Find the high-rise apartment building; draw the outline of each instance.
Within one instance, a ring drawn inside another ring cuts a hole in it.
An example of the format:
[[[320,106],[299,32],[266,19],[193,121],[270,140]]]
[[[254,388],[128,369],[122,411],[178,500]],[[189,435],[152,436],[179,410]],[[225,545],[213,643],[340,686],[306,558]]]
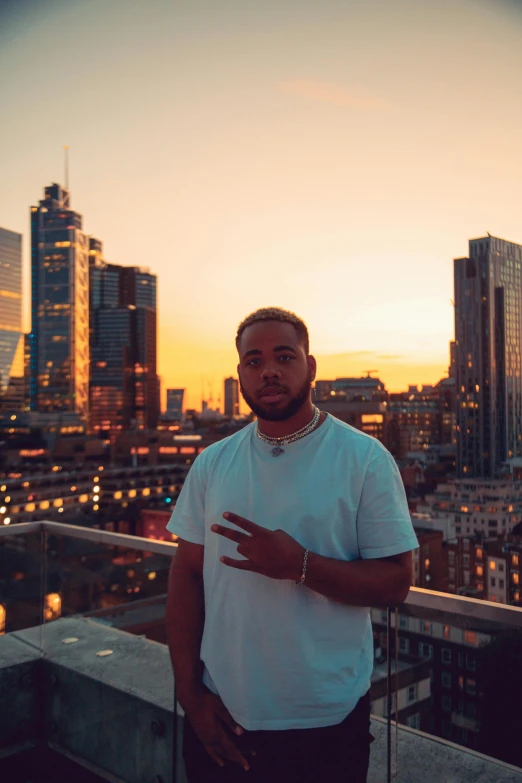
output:
[[[167,405],[166,414],[168,419],[177,420],[181,420],[182,416],[184,394],[185,390],[183,389],[167,389]]]
[[[388,447],[388,400],[389,396],[382,381],[377,378],[373,378],[369,376],[361,378],[338,378],[334,380],[316,381],[315,388],[314,402],[319,409],[329,413],[344,422],[380,440],[384,445]]]
[[[22,410],[24,406],[24,336],[22,332],[22,235],[0,227],[0,409]]]
[[[453,378],[444,378],[434,386],[422,386],[420,390],[415,386],[410,386],[407,392],[391,393],[388,407],[389,421],[389,448],[394,456],[402,459],[412,452],[426,452],[431,446],[456,446],[454,403],[455,383]]]
[[[113,439],[119,431],[132,428],[141,429],[155,429],[159,414],[159,379],[157,373],[157,328],[156,277],[145,268],[125,267],[108,263],[104,260],[102,242],[90,237],[89,251],[90,269],[90,332],[91,338],[90,429]]]
[[[31,207],[31,321],[30,399],[31,409],[42,412],[74,412],[85,418],[88,414],[89,384],[89,286],[88,261],[89,241],[82,229],[82,215],[70,209],[70,193],[57,183],[45,188],[45,195],[38,205]]]
[[[522,365],[521,356],[522,330],[522,246],[489,236],[469,241],[469,257],[454,260],[455,302],[455,363],[457,390],[457,475],[461,478],[494,478],[505,460],[522,456]]]
[[[239,414],[239,381],[232,377],[224,379],[224,415],[229,417],[238,416]]]

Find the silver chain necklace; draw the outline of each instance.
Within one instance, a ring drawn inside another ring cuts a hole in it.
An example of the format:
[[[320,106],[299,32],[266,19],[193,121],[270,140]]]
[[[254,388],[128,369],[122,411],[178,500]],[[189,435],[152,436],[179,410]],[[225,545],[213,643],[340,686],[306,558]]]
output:
[[[265,443],[274,447],[271,451],[272,456],[277,457],[284,453],[284,449],[280,448],[304,437],[312,431],[316,426],[320,418],[321,412],[318,408],[314,406],[314,416],[310,422],[299,430],[291,434],[281,437],[273,437],[265,435],[259,431],[259,422],[256,426],[256,434],[259,439]]]

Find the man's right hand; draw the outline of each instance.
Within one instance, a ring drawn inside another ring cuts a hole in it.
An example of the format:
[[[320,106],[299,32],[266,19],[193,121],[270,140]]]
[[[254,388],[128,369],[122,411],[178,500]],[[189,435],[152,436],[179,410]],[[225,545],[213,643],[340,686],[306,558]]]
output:
[[[206,750],[219,766],[223,767],[225,758],[241,765],[246,771],[250,768],[247,760],[233,741],[231,735],[241,736],[244,730],[232,717],[219,697],[204,686],[197,695],[192,697],[184,708],[187,716],[193,728]],[[251,749],[249,753],[256,753]]]

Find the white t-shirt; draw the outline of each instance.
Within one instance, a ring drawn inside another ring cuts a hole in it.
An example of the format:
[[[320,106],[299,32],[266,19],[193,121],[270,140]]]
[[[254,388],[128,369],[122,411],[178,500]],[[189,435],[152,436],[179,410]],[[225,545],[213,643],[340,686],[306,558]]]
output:
[[[309,728],[341,723],[369,688],[373,662],[373,643],[369,609],[341,604],[290,580],[277,580],[221,564],[222,554],[240,559],[235,543],[209,530],[216,523],[239,529],[222,518],[223,511],[231,511],[269,529],[283,529],[311,552],[344,561],[387,557],[417,548],[418,544],[411,522],[400,473],[390,453],[376,440],[329,415],[323,423],[309,435],[285,447],[283,455],[273,458],[270,446],[256,438],[255,423],[205,449],[194,462],[167,527],[185,541],[204,545],[205,624],[201,649],[205,684],[220,696],[235,720],[247,730]]]

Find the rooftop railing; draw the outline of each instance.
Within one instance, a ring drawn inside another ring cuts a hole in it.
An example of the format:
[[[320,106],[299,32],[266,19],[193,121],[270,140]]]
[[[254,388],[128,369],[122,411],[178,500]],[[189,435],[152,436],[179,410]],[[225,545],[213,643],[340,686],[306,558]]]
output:
[[[6,628],[0,643],[0,722],[0,779],[3,767],[36,751],[52,752],[88,771],[94,779],[130,783],[184,781],[181,753],[182,710],[174,711],[175,693],[165,636],[164,616],[168,571],[178,544],[67,524],[43,521],[0,528],[0,629]],[[372,680],[373,744],[369,782],[457,780],[522,782],[522,772],[506,757],[495,760],[484,754],[482,725],[488,696],[482,684],[481,656],[507,635],[522,631],[522,608],[411,587],[407,601],[395,610],[371,609],[377,662]]]

